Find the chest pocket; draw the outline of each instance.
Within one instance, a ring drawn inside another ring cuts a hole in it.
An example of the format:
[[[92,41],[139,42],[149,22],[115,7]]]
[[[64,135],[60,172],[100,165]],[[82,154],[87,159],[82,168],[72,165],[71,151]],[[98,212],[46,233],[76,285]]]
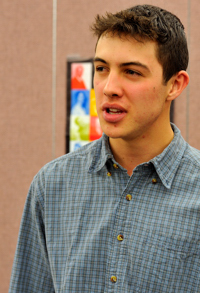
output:
[[[140,243],[140,248],[134,256],[131,267],[132,267],[131,273],[129,280],[134,280],[134,284],[131,282],[134,288],[135,288],[133,292],[152,293],[165,293],[175,292],[179,293],[186,292],[200,292],[199,282],[200,274],[200,239],[191,241],[178,239],[178,238],[167,237],[160,235],[147,235]]]

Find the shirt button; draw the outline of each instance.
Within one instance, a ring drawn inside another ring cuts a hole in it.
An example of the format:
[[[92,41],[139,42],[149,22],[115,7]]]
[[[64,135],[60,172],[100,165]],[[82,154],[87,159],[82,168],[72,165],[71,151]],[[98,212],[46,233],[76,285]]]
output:
[[[156,184],[157,183],[157,179],[155,178],[153,178],[152,181],[153,184]]]
[[[111,173],[109,172],[107,172],[107,176],[110,177],[111,175]]]
[[[124,238],[123,235],[119,234],[117,237],[118,241],[123,241]]]
[[[129,193],[128,195],[127,193],[126,198],[127,201],[131,201],[132,199],[132,197]]]
[[[116,170],[117,169],[119,168],[117,164],[114,163],[113,166]]]
[[[115,276],[111,276],[111,282],[116,283],[117,281],[117,277]]]

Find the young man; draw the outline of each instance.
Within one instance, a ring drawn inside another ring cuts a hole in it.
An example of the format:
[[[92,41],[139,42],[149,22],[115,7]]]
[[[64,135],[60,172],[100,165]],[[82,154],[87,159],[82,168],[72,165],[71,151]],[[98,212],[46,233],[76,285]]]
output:
[[[94,61],[95,74],[94,81],[98,114],[104,134],[101,139],[81,148],[46,165],[35,177],[31,185],[22,221],[10,288],[10,293],[19,292],[61,292],[80,293],[87,292],[146,292],[200,292],[200,164],[200,152],[192,148],[185,142],[176,126],[170,124],[169,116],[171,101],[177,98],[190,81],[186,70],[188,62],[188,49],[183,26],[178,18],[165,10],[149,5],[142,5],[114,14],[108,14],[104,17],[97,16],[93,29],[98,38]]]

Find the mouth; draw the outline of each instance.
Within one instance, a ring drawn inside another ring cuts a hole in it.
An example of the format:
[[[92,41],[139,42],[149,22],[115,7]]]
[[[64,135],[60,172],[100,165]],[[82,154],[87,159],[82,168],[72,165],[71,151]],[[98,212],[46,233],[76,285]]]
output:
[[[120,105],[116,103],[104,103],[106,104],[102,105],[102,110],[108,112],[106,113],[114,114],[118,113],[127,112],[125,108]]]
[[[113,108],[106,108],[106,112],[109,114],[114,115],[115,114],[119,114],[123,113],[123,111],[119,109]]]
[[[106,104],[108,105],[104,105],[103,110],[103,115],[104,119],[106,122],[115,123],[119,122],[126,116],[127,112],[124,108],[118,105],[110,105]]]

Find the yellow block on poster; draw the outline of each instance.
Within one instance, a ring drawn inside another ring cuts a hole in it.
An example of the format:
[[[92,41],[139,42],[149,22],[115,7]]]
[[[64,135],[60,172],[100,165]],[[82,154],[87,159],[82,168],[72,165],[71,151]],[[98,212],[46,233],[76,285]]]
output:
[[[97,116],[96,103],[95,94],[94,89],[91,89],[90,94],[90,116],[96,117]]]

